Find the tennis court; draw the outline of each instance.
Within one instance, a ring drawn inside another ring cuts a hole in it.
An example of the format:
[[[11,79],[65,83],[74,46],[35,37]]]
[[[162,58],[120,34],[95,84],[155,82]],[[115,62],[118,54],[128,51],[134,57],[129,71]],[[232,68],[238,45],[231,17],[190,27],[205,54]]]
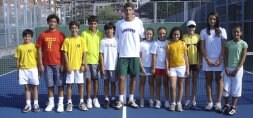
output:
[[[95,109],[97,108],[90,109],[86,112],[81,111],[75,106],[75,107],[72,112],[57,113],[56,111],[48,112],[44,112],[43,107],[44,109],[47,101],[47,90],[45,82],[42,76],[40,80],[39,91],[39,103],[42,110],[38,113],[31,112],[27,113],[22,113],[22,108],[24,107],[25,103],[24,88],[18,84],[17,73],[15,69],[15,59],[12,57],[8,57],[1,59],[0,84],[0,113],[3,118],[11,117],[28,118],[36,117],[39,118],[52,117],[56,118],[61,117],[61,118],[74,117],[76,118],[81,117],[87,117],[92,118],[103,117],[105,116],[111,118],[138,118],[142,117],[149,118],[159,117],[160,118],[171,117],[175,116],[176,117],[228,117],[222,114],[214,112],[208,112],[203,109],[206,104],[207,98],[206,99],[205,86],[204,74],[201,70],[198,81],[198,92],[197,96],[198,110],[185,110],[182,112],[172,112],[167,110],[163,108],[159,109],[148,108],[146,104],[146,108],[137,109],[133,109],[129,107],[125,107],[123,110],[105,109],[101,108]],[[243,80],[243,91],[242,96],[239,100],[238,105],[238,113],[233,117],[250,117],[250,113],[253,108],[253,79],[252,66],[249,61],[252,60],[252,55],[248,55],[244,66],[245,70]],[[101,78],[99,81],[99,100],[101,105],[103,102],[103,81]],[[74,105],[77,105],[79,99],[76,84],[73,88],[73,101]],[[139,81],[137,78],[137,84],[135,94],[135,98],[139,104],[139,91],[138,89],[139,85]],[[147,83],[145,89],[145,98],[148,99],[149,93]],[[163,102],[163,91],[161,91],[161,97]],[[213,91],[215,91],[216,86],[213,86]],[[128,97],[128,88],[126,94]],[[129,83],[129,78],[126,83]],[[214,96],[214,102],[216,97]],[[64,102],[66,104],[66,98]],[[57,98],[57,96],[54,97]]]

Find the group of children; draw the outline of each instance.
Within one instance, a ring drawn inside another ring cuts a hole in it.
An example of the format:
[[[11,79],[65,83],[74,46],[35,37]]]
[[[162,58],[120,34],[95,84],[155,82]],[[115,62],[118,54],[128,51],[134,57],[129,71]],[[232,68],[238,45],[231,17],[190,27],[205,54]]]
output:
[[[183,111],[182,101],[185,83],[186,99],[184,105],[184,109],[197,107],[196,98],[198,73],[201,67],[205,72],[208,103],[205,109],[210,111],[213,107],[212,94],[212,76],[214,71],[217,85],[217,102],[215,105],[215,110],[234,115],[236,112],[237,99],[241,96],[242,85],[243,65],[245,60],[248,44],[240,38],[242,31],[240,26],[237,26],[232,29],[233,39],[225,43],[227,36],[225,29],[220,27],[217,13],[209,13],[207,20],[207,28],[203,29],[199,35],[195,33],[196,27],[196,23],[191,20],[187,22],[187,34],[183,35],[179,27],[173,27],[168,37],[166,27],[159,27],[157,31],[158,35],[158,40],[153,40],[154,30],[148,27],[145,32],[141,20],[133,16],[133,5],[127,2],[124,7],[125,18],[117,22],[115,26],[113,23],[108,23],[104,26],[105,36],[97,28],[98,21],[95,15],[88,18],[89,29],[82,32],[81,36],[78,35],[80,23],[72,20],[69,24],[71,35],[67,37],[61,32],[55,28],[60,21],[56,15],[50,15],[47,19],[49,29],[41,33],[36,45],[31,42],[33,35],[32,30],[27,29],[23,31],[24,42],[17,47],[16,53],[19,83],[25,86],[26,105],[22,111],[27,112],[31,110],[31,100],[30,87],[33,91],[34,104],[33,108],[35,112],[39,112],[38,95],[39,75],[43,74],[47,84],[49,101],[44,111],[50,111],[55,108],[54,97],[54,86],[58,87],[58,97],[57,112],[64,112],[63,95],[64,85],[67,85],[66,93],[67,97],[66,111],[72,111],[73,106],[72,101],[72,84],[76,83],[78,86],[78,92],[80,96],[80,102],[78,106],[81,110],[85,111],[93,107],[99,108],[100,106],[98,99],[98,87],[99,71],[104,79],[104,108],[114,107],[117,109],[122,109],[124,102],[124,82],[126,74],[130,74],[131,79],[130,86],[129,105],[135,108],[144,107],[145,102],[144,97],[144,88],[147,77],[148,79],[150,96],[149,99],[149,107],[159,108],[162,106],[160,95],[161,83],[163,83],[164,91],[164,107],[168,108],[172,111]],[[133,96],[137,76],[140,76],[140,105],[136,104]],[[84,80],[86,80],[87,104],[84,101]],[[119,89],[119,101],[116,100],[116,86],[117,80]],[[221,100],[222,92],[225,100],[225,105],[221,108]],[[232,94],[232,107],[229,106],[228,96]],[[190,94],[190,74],[192,79],[192,94]],[[91,95],[93,85],[94,97],[92,101]],[[111,98],[109,98],[109,88],[111,88]],[[140,37],[145,39],[140,43]],[[171,102],[169,102],[169,96],[171,96]]]

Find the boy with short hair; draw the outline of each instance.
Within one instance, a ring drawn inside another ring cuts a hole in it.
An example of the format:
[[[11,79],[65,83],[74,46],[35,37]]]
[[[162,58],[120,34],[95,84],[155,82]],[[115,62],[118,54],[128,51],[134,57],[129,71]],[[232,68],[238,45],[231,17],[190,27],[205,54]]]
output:
[[[65,65],[67,72],[66,78],[67,90],[67,97],[68,101],[66,111],[72,111],[72,107],[73,107],[71,98],[72,90],[72,85],[73,83],[77,83],[78,85],[78,90],[80,97],[80,101],[79,108],[84,111],[88,110],[84,102],[83,97],[84,96],[83,87],[84,80],[83,77],[83,73],[85,69],[86,61],[85,62],[87,48],[86,47],[84,40],[79,36],[78,35],[80,23],[77,21],[71,21],[69,24],[69,28],[71,32],[71,36],[67,37],[64,41],[61,49],[64,53],[64,57]]]
[[[85,41],[87,47],[86,60],[86,70],[84,74],[86,78],[86,82],[87,100],[87,106],[88,108],[92,108],[94,104],[94,107],[99,108],[100,106],[97,96],[98,96],[98,73],[99,55],[99,47],[100,41],[103,37],[103,33],[101,32],[97,29],[98,19],[97,17],[92,15],[88,18],[88,22],[89,28],[88,30],[82,32],[81,36]],[[93,87],[94,95],[93,104],[92,106],[91,93],[91,85],[93,81]]]
[[[104,27],[105,32],[106,36],[101,40],[100,47],[100,68],[102,76],[104,76],[104,95],[105,97],[104,108],[109,108],[109,106],[114,107],[116,104],[115,95],[116,97],[116,83],[115,83],[117,80],[116,68],[118,55],[117,50],[117,42],[114,36],[115,29],[115,25],[113,23],[109,22]],[[111,85],[111,102],[108,97],[109,95],[109,84],[112,84]],[[110,83],[109,82],[110,80]]]
[[[139,107],[135,102],[134,98],[134,94],[136,83],[136,78],[139,74],[140,68],[140,54],[139,56],[140,48],[140,38],[144,38],[144,31],[143,22],[138,18],[133,15],[134,11],[134,5],[130,2],[124,4],[124,10],[125,18],[121,20],[120,20],[116,23],[116,27],[115,36],[118,41],[118,47],[121,47],[118,49],[119,53],[118,65],[119,83],[119,102],[118,102],[116,107],[117,109],[121,109],[123,108],[124,100],[124,92],[125,76],[130,73],[130,79],[131,77],[129,88],[130,88],[130,92],[128,105],[131,107],[135,108],[139,108]]]
[[[38,90],[37,86],[39,85],[39,78],[37,66],[37,50],[34,44],[33,42],[32,44],[33,31],[29,29],[25,29],[22,35],[24,40],[23,44],[20,44],[17,48],[15,55],[16,61],[16,66],[18,70],[18,75],[19,83],[20,85],[24,85],[25,89],[26,105],[23,110],[23,112],[29,112],[31,109],[31,96],[30,89],[32,89],[33,90],[34,106],[33,105],[34,112],[38,112],[40,109],[39,110],[38,97]]]
[[[52,108],[53,110],[55,106],[54,99],[54,86],[58,86],[58,92],[59,100],[58,105],[57,112],[63,112],[64,110],[63,100],[64,98],[64,88],[65,82],[64,78],[62,57],[61,48],[62,44],[64,40],[65,36],[60,30],[57,30],[57,26],[59,23],[59,17],[54,14],[52,14],[47,17],[47,22],[49,26],[49,29],[41,33],[36,44],[36,46],[38,49],[38,55],[39,71],[42,75],[43,72],[47,84],[48,90],[48,97],[49,101],[46,108],[45,107],[45,111],[52,111]]]

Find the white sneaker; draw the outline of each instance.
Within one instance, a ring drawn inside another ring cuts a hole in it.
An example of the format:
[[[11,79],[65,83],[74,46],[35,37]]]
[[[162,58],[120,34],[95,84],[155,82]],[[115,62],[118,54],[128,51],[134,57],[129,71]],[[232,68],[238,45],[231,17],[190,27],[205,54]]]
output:
[[[149,101],[149,107],[153,108],[154,106],[154,102],[151,98]]]
[[[91,99],[87,99],[87,108],[89,108],[89,109],[93,107],[92,102],[92,100]]]
[[[175,111],[176,108],[176,104],[174,103],[173,102],[170,106],[170,111]]]
[[[156,102],[155,108],[159,109],[161,107],[161,103],[158,99]]]
[[[71,103],[67,103],[66,110],[67,112],[71,112],[73,108],[73,104]]]
[[[47,103],[47,107],[45,109],[46,112],[52,111],[53,110],[55,105],[53,104],[55,103]]]
[[[170,105],[169,101],[165,101],[164,106],[166,109],[170,107]]]
[[[140,107],[144,107],[144,99],[141,99],[140,102]]]
[[[62,104],[58,104],[57,111],[58,112],[64,112],[64,105]]]
[[[209,102],[205,108],[205,110],[209,110],[208,111],[212,110],[213,106],[213,103],[211,101],[210,104]]]
[[[217,111],[220,111],[222,107],[221,108],[221,103],[219,102],[217,102],[214,107],[215,107],[216,112]]]
[[[177,104],[177,111],[182,112],[183,110],[181,102],[180,104]]]
[[[100,106],[99,102],[97,98],[93,99],[93,104],[95,108],[100,108]]]

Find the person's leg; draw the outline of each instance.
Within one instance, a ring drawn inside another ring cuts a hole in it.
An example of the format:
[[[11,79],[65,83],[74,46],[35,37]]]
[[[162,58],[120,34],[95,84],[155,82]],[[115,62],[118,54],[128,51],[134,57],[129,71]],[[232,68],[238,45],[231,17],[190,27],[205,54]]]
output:
[[[154,97],[154,77],[155,76],[152,75],[148,76],[149,85],[150,93],[150,99],[152,99],[153,101]]]
[[[97,98],[98,94],[98,79],[92,79],[93,83],[93,88],[94,94],[94,98]]]
[[[184,78],[180,77],[179,76],[177,80],[178,90],[178,102],[180,102],[181,103],[183,95],[184,82]]]
[[[170,108],[171,111],[175,111],[176,103],[176,95],[177,81],[177,76],[170,76],[170,88],[171,100],[172,100]]]
[[[144,99],[144,89],[145,85],[146,77],[145,75],[140,75],[140,83],[139,87],[140,97],[141,100]]]
[[[185,95],[186,97],[185,106],[188,107],[190,102],[190,76],[189,76],[185,78]],[[191,73],[193,73],[193,72],[191,69],[190,72]],[[192,78],[193,78],[193,74],[192,74]]]
[[[156,100],[160,101],[160,95],[161,81],[161,77],[157,75],[155,75],[155,83],[156,87],[155,85],[156,89],[156,94],[155,92],[156,96]]]
[[[198,78],[199,72],[198,70],[194,70],[193,72],[192,70],[192,102],[193,104],[196,103],[197,87],[197,84],[198,80],[197,82]]]
[[[206,107],[204,108],[207,110],[211,110],[213,106],[212,93],[212,83],[213,71],[205,71],[205,74],[206,78],[205,76],[206,80],[206,92],[208,99],[208,103]]]
[[[68,83],[67,86],[67,100],[69,104],[72,104],[72,96],[71,98],[72,94],[72,84]]]
[[[223,78],[221,76],[221,71],[216,71],[215,74],[216,81],[217,87],[217,102],[221,103],[222,94],[223,88]]]
[[[169,103],[169,85],[168,78],[165,71],[164,72],[163,81],[164,93],[165,97],[164,95],[165,99],[164,97],[165,101],[164,106],[165,108],[169,108],[170,104]]]
[[[23,112],[29,112],[31,109],[31,98],[30,85],[28,84],[26,84],[24,85],[25,91],[26,105],[23,109]]]
[[[109,79],[105,79],[104,82],[104,95],[105,99],[109,101]]]
[[[134,101],[134,93],[136,85],[136,76],[134,75],[130,75],[131,81],[130,79],[130,84],[129,88],[130,92],[130,95],[129,98],[130,96],[129,101]]]

